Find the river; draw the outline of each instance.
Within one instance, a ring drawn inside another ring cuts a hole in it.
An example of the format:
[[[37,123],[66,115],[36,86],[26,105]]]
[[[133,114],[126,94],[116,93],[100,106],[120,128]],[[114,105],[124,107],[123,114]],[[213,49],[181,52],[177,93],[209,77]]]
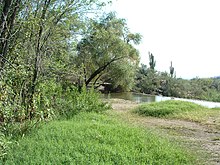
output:
[[[128,100],[133,101],[138,103],[149,102],[156,102],[168,100],[174,99],[172,100],[179,100],[192,102],[197,104],[211,108],[220,107],[220,103],[207,101],[200,100],[186,99],[182,98],[178,98],[159,96],[149,95],[138,93],[126,92],[122,92],[124,93],[113,93],[105,94],[104,97],[107,98],[115,98]]]

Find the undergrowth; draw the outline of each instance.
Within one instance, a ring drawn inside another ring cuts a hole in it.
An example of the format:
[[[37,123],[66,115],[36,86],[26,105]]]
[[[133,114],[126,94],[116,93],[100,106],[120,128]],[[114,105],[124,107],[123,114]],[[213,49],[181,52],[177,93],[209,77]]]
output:
[[[84,86],[80,92],[75,86],[71,85],[66,86],[66,87],[62,84],[51,80],[40,83],[39,84],[34,97],[33,107],[28,107],[22,106],[22,101],[12,89],[7,86],[8,88],[1,93],[0,94],[0,159],[4,159],[7,152],[10,147],[11,139],[18,139],[24,136],[39,126],[41,122],[50,121],[56,119],[69,119],[81,112],[102,112],[110,108],[107,104],[102,102],[98,93],[92,89],[87,89]],[[31,110],[32,118],[29,117]]]

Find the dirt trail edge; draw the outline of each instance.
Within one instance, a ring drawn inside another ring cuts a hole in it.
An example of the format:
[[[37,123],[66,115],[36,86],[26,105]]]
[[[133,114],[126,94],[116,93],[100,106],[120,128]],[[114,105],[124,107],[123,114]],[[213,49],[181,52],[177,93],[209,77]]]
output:
[[[205,161],[205,164],[220,165],[220,130],[213,126],[214,125],[202,124],[188,121],[180,120],[176,120],[164,119],[149,117],[141,117],[130,112],[131,108],[132,109],[139,105],[134,102],[129,101],[120,99],[110,99],[110,102],[114,111],[122,117],[128,121],[135,124],[139,124],[145,127],[154,129],[159,132],[162,136],[166,135],[170,139],[181,141],[184,146],[200,153],[204,153],[204,159],[201,163]]]

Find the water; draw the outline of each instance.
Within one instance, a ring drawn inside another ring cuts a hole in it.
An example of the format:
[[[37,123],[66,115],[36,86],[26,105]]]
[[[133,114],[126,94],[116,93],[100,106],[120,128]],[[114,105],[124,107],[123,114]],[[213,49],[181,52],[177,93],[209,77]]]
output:
[[[192,102],[197,104],[211,108],[220,107],[220,103],[214,102],[205,101],[201,100],[184,99],[182,98],[175,98],[160,96],[156,96],[143,94],[127,92],[123,92],[125,93],[112,93],[104,95],[105,98],[115,98],[128,100],[133,101],[138,103],[149,102],[156,102],[168,100],[174,99],[172,100],[179,100]]]
[[[106,93],[105,98],[115,98],[128,100],[133,101],[138,103],[147,102],[156,102],[166,100],[168,100],[172,98],[159,96],[149,95],[137,93],[125,92],[122,93],[111,93],[107,95]]]

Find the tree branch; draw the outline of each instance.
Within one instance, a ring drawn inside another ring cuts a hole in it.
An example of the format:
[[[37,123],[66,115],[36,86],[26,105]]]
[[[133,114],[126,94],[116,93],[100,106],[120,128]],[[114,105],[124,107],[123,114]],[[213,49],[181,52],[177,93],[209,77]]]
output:
[[[92,73],[92,74],[86,82],[86,86],[88,86],[91,81],[99,74],[103,71],[112,63],[119,60],[124,58],[128,56],[120,56],[122,57],[114,58],[108,62],[104,65],[100,67]]]

